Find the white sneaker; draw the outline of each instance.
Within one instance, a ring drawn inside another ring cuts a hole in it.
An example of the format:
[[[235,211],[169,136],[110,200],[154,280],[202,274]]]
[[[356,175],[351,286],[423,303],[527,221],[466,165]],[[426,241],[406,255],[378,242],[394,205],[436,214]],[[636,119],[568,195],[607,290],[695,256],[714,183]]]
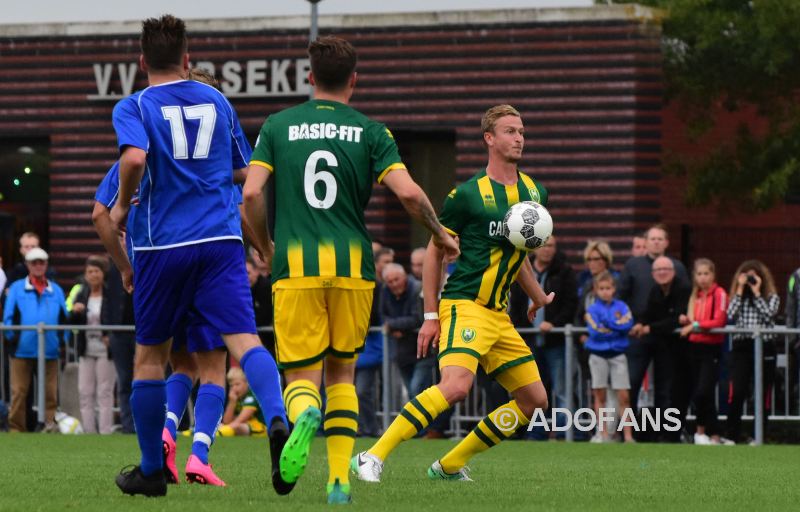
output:
[[[603,443],[604,441],[603,437],[598,433],[595,433],[590,440],[590,443]]]
[[[705,434],[701,434],[695,433],[694,436],[694,444],[699,445],[712,445],[711,440],[709,436]]]
[[[428,477],[433,480],[449,480],[466,481],[473,482],[468,473],[469,469],[466,465],[453,474],[448,473],[444,471],[439,460],[436,460],[427,471]]]
[[[736,444],[733,440],[722,437],[721,436],[719,444],[721,445],[730,446],[736,445]]]
[[[376,456],[365,451],[359,453],[352,457],[351,462],[351,471],[356,475],[358,479],[366,482],[379,483],[383,468],[383,462]]]

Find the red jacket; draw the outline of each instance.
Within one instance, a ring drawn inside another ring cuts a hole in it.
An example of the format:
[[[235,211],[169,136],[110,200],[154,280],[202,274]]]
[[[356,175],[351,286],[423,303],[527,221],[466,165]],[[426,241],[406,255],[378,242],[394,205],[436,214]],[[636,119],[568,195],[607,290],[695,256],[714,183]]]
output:
[[[701,330],[706,330],[714,328],[721,328],[725,326],[727,322],[727,292],[721,287],[714,283],[709,291],[705,292],[698,290],[697,294],[694,298],[694,321],[698,322]],[[724,340],[724,334],[714,334],[703,332],[694,332],[689,335],[689,341],[694,343],[721,344]]]

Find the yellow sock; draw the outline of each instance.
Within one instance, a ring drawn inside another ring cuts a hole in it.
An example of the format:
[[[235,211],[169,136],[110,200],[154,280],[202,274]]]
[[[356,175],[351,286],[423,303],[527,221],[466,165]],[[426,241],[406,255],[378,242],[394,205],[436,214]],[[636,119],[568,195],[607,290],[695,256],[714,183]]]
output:
[[[315,407],[321,410],[321,399],[317,388],[314,383],[308,380],[297,380],[288,384],[285,389],[283,396],[288,418],[290,422],[294,423],[300,415],[309,407]]]
[[[358,426],[358,400],[355,385],[342,383],[326,387],[326,397],[327,401],[324,419],[324,427],[328,455],[329,475],[328,483],[333,484],[337,478],[341,484],[349,484],[349,465],[352,454]]]
[[[509,437],[521,426],[527,425],[529,421],[519,408],[515,399],[494,410],[486,417],[462,440],[448,453],[440,459],[443,470],[448,473],[453,474],[459,471],[473,456],[486,450]]]
[[[410,439],[426,427],[440,414],[450,407],[443,395],[437,386],[432,386],[421,393],[404,406],[397,417],[372,448],[367,451],[384,461],[393,449],[403,441]]]

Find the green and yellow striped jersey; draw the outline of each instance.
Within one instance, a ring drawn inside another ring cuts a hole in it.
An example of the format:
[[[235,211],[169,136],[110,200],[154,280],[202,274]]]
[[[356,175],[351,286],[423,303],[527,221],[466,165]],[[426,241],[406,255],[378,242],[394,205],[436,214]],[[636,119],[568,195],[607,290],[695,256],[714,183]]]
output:
[[[479,304],[493,310],[506,309],[509,288],[516,278],[523,260],[527,253],[514,247],[503,235],[503,219],[509,207],[521,201],[534,201],[546,206],[548,198],[548,190],[528,176],[519,171],[516,185],[504,185],[494,181],[483,170],[449,193],[439,220],[447,231],[459,237],[461,253],[456,262],[455,272],[448,277],[441,298],[473,300]]]
[[[250,164],[263,167],[274,173],[276,218],[274,235],[275,253],[272,265],[273,284],[285,278],[319,277],[324,278],[340,277],[374,281],[374,266],[370,239],[365,225],[364,212],[375,181],[379,182],[393,169],[404,168],[392,135],[385,126],[372,120],[345,104],[323,100],[312,100],[270,116],[263,125]],[[350,281],[346,280],[325,280],[323,286]]]

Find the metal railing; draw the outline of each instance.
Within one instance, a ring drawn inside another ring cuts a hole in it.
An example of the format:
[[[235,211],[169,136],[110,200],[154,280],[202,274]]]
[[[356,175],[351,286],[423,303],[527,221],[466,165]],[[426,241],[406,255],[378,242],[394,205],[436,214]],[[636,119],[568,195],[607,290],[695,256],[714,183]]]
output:
[[[114,332],[134,332],[135,328],[129,325],[48,325],[41,323],[36,325],[3,326],[0,335],[0,361],[6,361],[6,347],[5,332],[10,331],[36,331],[38,340],[37,379],[37,420],[42,425],[45,420],[45,388],[44,384],[46,331],[79,331],[100,330]],[[763,335],[785,336],[800,335],[800,329],[790,329],[783,327],[750,330],[731,327],[710,330],[711,333],[728,334],[750,334],[754,341],[754,397],[764,397],[763,366]],[[575,336],[587,333],[587,328],[569,325],[554,328],[548,332],[563,334],[565,338],[565,408],[575,411],[574,396],[575,392],[573,376],[576,372]],[[396,385],[392,376],[392,363],[388,356],[390,352],[390,339],[384,332],[383,345],[381,410],[378,414],[382,417],[384,431],[399,411],[392,407],[391,398]],[[480,409],[476,394],[481,392],[476,382],[473,386],[472,396],[464,402],[472,404],[472,411],[465,411],[462,403],[456,404],[454,413],[451,419],[451,429],[459,437],[464,431],[461,423],[477,421],[485,416],[488,411]],[[754,399],[755,409],[753,417],[755,421],[755,444],[764,444],[763,418],[765,413],[763,399]],[[0,397],[8,401],[9,393],[5,386],[6,378],[4,364],[0,364]],[[800,416],[789,415],[788,363],[785,372],[786,391],[786,414],[779,419],[800,420]],[[534,328],[518,328],[519,334],[539,334],[541,330]],[[565,433],[566,440],[571,442],[574,438],[573,429],[568,429]],[[272,327],[260,327],[258,332],[272,332]],[[74,341],[67,351],[75,357]],[[380,327],[372,327],[369,332],[383,332]],[[788,350],[788,342],[784,345]]]

